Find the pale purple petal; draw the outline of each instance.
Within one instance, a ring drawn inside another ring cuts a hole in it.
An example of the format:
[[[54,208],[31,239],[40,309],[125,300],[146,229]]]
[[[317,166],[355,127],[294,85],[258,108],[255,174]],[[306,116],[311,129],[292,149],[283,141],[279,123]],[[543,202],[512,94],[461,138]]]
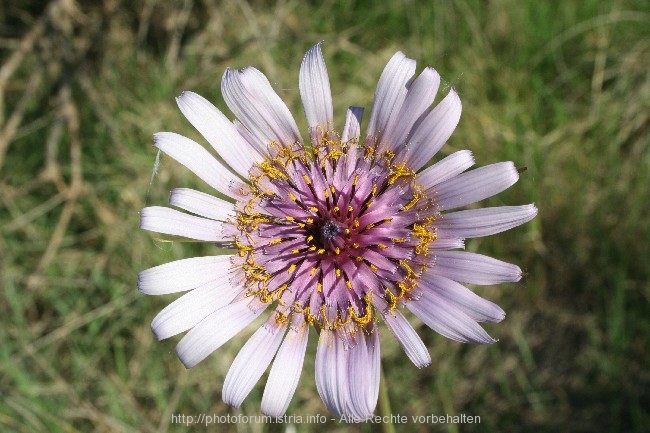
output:
[[[154,135],[154,146],[162,151],[186,167],[213,188],[227,196],[233,196],[233,186],[241,184],[241,182],[238,177],[224,166],[209,152],[199,144],[188,138],[175,133],[167,132],[161,132]]]
[[[222,80],[222,93],[226,104],[247,129],[251,131],[263,146],[267,146],[272,142],[290,145],[296,142],[302,141],[296,123],[287,107],[271,86],[267,78],[258,70],[252,67],[248,67],[241,71],[227,69]]]
[[[505,231],[523,224],[534,218],[537,214],[537,208],[531,204],[530,205],[493,207],[467,210],[444,214],[435,224],[438,228],[440,237],[467,238],[473,238],[491,235]]]
[[[350,394],[349,399],[348,413],[358,420],[364,420],[373,415],[377,402],[380,379],[380,351],[378,333],[374,328],[369,335],[365,335],[363,330],[359,330],[356,336],[358,344],[347,351],[347,360],[348,378],[345,386]]]
[[[187,188],[175,188],[170,195],[170,204],[200,216],[220,221],[224,221],[234,216],[234,205],[231,203],[211,195],[195,190]]]
[[[454,153],[425,169],[417,175],[417,182],[427,190],[465,171],[475,163],[471,151],[467,150],[461,150]]]
[[[339,418],[347,413],[347,408],[349,405],[349,386],[347,372],[347,358],[343,342],[333,332],[322,328],[318,344],[315,363],[316,382],[318,393],[328,409],[334,416]]]
[[[150,295],[160,295],[187,291],[219,279],[223,279],[231,270],[231,255],[197,257],[179,260],[160,265],[140,272],[138,276],[138,287],[141,292]]]
[[[487,333],[477,322],[452,303],[435,292],[430,290],[424,290],[421,297],[416,300],[411,300],[406,303],[407,308],[428,326],[445,337],[464,343],[489,344],[497,341],[490,337]]]
[[[437,185],[430,193],[430,197],[434,198],[439,210],[446,210],[465,206],[495,195],[503,191],[516,183],[519,177],[517,170],[512,162],[501,162],[481,167],[459,175]]]
[[[263,161],[264,157],[243,138],[229,119],[210,102],[196,93],[185,91],[176,99],[181,111],[190,122],[203,136],[231,168],[243,177],[247,177],[250,169],[255,163]]]
[[[408,134],[416,123],[427,111],[434,101],[440,81],[440,76],[433,68],[427,67],[422,72],[409,86],[406,97],[397,115],[391,116],[382,139],[391,150],[396,150],[401,145],[405,143]]]
[[[447,278],[429,272],[422,275],[422,287],[424,287],[425,291],[430,290],[453,304],[474,320],[478,322],[501,322],[505,317],[505,312],[497,305],[479,296],[464,286]]]
[[[358,141],[360,134],[360,127],[364,110],[363,107],[349,107],[346,113],[346,120],[341,139],[342,142],[345,143],[349,141]]]
[[[378,145],[382,140],[382,135],[386,132],[386,128],[392,116],[396,115],[401,107],[406,97],[408,84],[415,72],[416,66],[416,61],[409,59],[402,53],[398,51],[389,61],[381,75],[376,89],[369,122],[367,129],[367,134],[369,138],[378,140]]]
[[[465,247],[464,240],[459,238],[444,238],[438,237],[434,242],[430,244],[430,249],[435,251],[457,249],[462,249]]]
[[[304,321],[301,327],[290,327],[272,365],[262,399],[261,407],[264,414],[275,417],[281,417],[286,411],[297,387],[303,364],[308,339],[309,327]]]
[[[263,312],[268,305],[249,298],[245,298],[234,302],[212,313],[188,332],[181,340],[176,347],[176,354],[187,369],[196,365],[242,330]]]
[[[241,349],[232,364],[226,376],[223,387],[222,394],[223,401],[234,408],[238,408],[267,368],[281,343],[287,323],[280,325],[275,321],[275,317],[271,316],[267,324],[259,328]]]
[[[223,227],[223,223],[218,221],[190,215],[167,207],[152,206],[145,208],[140,211],[140,228],[151,231],[164,234],[179,236],[202,241],[218,242],[224,240]]]
[[[186,331],[193,327],[210,314],[228,304],[245,289],[241,287],[232,286],[228,279],[221,279],[207,283],[180,297],[165,308],[153,319],[151,327],[158,340],[162,340]]]
[[[413,132],[409,141],[408,145],[400,159],[405,160],[408,166],[416,171],[423,167],[440,149],[447,141],[456,127],[459,121],[462,109],[461,101],[456,92],[452,89],[448,94],[423,120]]]
[[[521,270],[518,266],[495,259],[484,255],[463,251],[437,251],[432,261],[434,267],[430,268],[432,273],[449,278],[456,281],[473,284],[484,285],[498,284],[506,282],[516,282],[520,280],[522,276]]]
[[[397,310],[387,311],[383,316],[384,321],[389,329],[398,341],[404,351],[409,358],[419,369],[430,365],[431,359],[428,351],[422,340],[406,318]]]
[[[333,129],[333,114],[332,99],[329,78],[319,42],[306,53],[301,66],[299,78],[299,87],[302,101],[310,130],[321,130],[318,132],[322,135]]]

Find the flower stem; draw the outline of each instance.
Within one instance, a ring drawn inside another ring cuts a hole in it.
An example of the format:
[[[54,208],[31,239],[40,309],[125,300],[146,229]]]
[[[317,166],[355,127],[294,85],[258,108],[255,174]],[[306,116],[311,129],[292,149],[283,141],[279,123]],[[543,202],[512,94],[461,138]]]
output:
[[[391,421],[391,409],[390,402],[387,385],[387,381],[385,379],[384,371],[382,362],[380,369],[380,376],[379,399],[378,403],[379,405],[379,413],[382,418],[387,420],[390,422],[383,422],[382,424],[383,428],[382,429],[384,433],[396,433],[395,428]]]

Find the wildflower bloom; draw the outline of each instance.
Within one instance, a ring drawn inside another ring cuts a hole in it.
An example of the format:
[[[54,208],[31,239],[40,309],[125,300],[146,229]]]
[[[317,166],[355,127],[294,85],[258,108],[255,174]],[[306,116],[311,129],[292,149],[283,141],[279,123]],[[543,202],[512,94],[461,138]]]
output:
[[[140,212],[142,229],[209,242],[231,249],[233,254],[191,258],[172,262],[139,273],[140,291],[154,295],[190,291],[157,314],[151,327],[160,340],[188,330],[175,349],[184,366],[192,368],[271,307],[268,319],[250,338],[234,360],[223,385],[223,401],[238,408],[273,360],[262,400],[262,412],[275,417],[285,414],[301,373],[310,326],[319,333],[315,368],[318,393],[334,415],[363,420],[374,412],[378,396],[380,369],[378,322],[383,321],[418,368],[431,363],[427,348],[402,313],[404,306],[439,334],[464,343],[494,343],[478,322],[500,322],[506,315],[500,307],[476,295],[460,283],[485,284],[518,281],[522,273],[517,266],[478,254],[462,251],[464,239],[491,235],[525,223],[538,213],[534,205],[481,208],[449,212],[499,193],[518,181],[518,172],[510,161],[466,171],[474,162],[470,151],[458,151],[423,169],[451,135],[461,116],[461,102],[453,89],[433,108],[440,79],[435,69],[426,68],[414,79],[416,64],[398,51],[391,59],[380,76],[364,140],[359,140],[362,108],[350,107],[341,134],[335,131],[329,78],[319,44],[308,51],[300,68],[299,87],[309,127],[309,142],[305,143],[290,112],[261,72],[251,67],[241,70],[226,70],[222,80],[223,98],[238,120],[231,122],[205,98],[187,91],[176,100],[183,114],[213,147],[220,159],[192,140],[170,132],[155,134],[155,146],[188,168],[230,201],[184,187],[171,191],[170,204],[190,213],[164,207],[147,207]]]

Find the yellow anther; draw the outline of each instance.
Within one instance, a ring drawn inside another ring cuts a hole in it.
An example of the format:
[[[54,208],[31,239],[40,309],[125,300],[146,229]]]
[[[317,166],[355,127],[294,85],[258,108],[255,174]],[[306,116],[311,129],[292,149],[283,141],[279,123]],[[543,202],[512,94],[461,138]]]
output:
[[[372,264],[370,264],[370,267],[373,272],[376,272],[378,269],[376,265]]]
[[[269,246],[278,244],[282,242],[284,240],[281,238],[277,238],[279,239],[274,239],[268,242],[268,244]]]
[[[357,315],[352,306],[348,307],[349,314],[352,320],[356,323],[363,326],[369,323],[373,320],[373,310],[371,302],[371,294],[364,296],[364,305],[365,303],[363,315]]]
[[[348,289],[352,289],[352,285],[350,281],[348,280],[346,280],[346,287],[347,285]]]
[[[321,249],[323,248],[317,250],[317,254],[321,255],[325,253],[325,249]]]
[[[398,299],[390,290],[386,290],[386,296],[388,297],[387,301],[389,305],[389,309],[394,311],[397,307],[397,303]]]
[[[323,287],[322,283],[318,282],[320,283],[317,283],[317,290],[318,292],[322,292],[322,287]]]
[[[395,157],[395,153],[393,151],[389,150],[388,150],[384,152],[383,157],[385,159],[390,163],[394,158]]]
[[[301,251],[298,249],[294,249],[290,251],[292,252],[291,253],[293,254],[297,254]]]
[[[335,271],[336,276],[339,277],[341,276],[341,270],[340,268],[336,268]]]
[[[314,236],[313,235],[309,235],[306,239],[307,243],[309,244],[314,238]]]
[[[353,227],[358,228],[360,225],[359,220],[357,219],[355,219],[353,225]]]
[[[371,195],[374,196],[375,196],[378,188],[377,184],[373,184],[372,190],[371,191]]]
[[[400,238],[394,237],[396,238],[391,238],[391,241],[395,243],[401,243],[406,242],[406,238]]]
[[[311,246],[308,250],[311,252],[316,251],[317,247],[315,246]]]
[[[357,186],[359,177],[359,174],[357,173],[356,172],[353,180],[353,185],[356,186]]]
[[[316,273],[318,269],[316,267],[312,267],[310,271],[310,276],[312,276]]]
[[[374,227],[374,223],[372,223],[368,224],[365,228],[365,230],[368,230]]]
[[[337,255],[340,254],[340,249],[341,248],[337,247],[335,248],[335,252]]]
[[[352,231],[348,228],[347,228],[344,230],[345,234],[350,234],[351,232]]]
[[[298,222],[297,225],[301,228],[305,228],[306,226],[306,224],[304,223]]]
[[[309,210],[315,213],[318,212],[319,212],[319,208],[315,207],[310,207]]]
[[[308,186],[309,184],[310,186],[311,182],[309,178],[305,173],[303,176],[303,178]]]
[[[376,246],[381,249],[386,249],[387,247],[385,244],[381,244],[381,243]]]
[[[352,247],[356,249],[357,248],[359,248],[360,244],[355,242],[355,243],[352,244]]]
[[[335,206],[333,209],[334,212],[338,213],[340,210],[339,206]]]
[[[287,216],[289,215],[285,216],[285,219],[289,221],[293,221],[291,222],[295,221],[295,218],[291,216]]]
[[[279,324],[283,325],[287,324],[288,320],[288,316],[287,315],[280,312],[276,312],[275,317],[275,321]]]
[[[374,200],[369,200],[366,204],[366,208],[368,208],[374,204]]]
[[[336,193],[336,190],[334,186],[330,186],[330,189],[333,195],[334,194]]]
[[[405,162],[401,162],[401,163],[391,166],[391,172],[388,178],[388,184],[391,185],[400,177],[415,177],[415,172],[411,169],[407,167]]]
[[[402,210],[408,210],[415,206],[420,199],[421,197],[421,195],[417,193],[416,192],[411,200],[411,201],[402,207]]]
[[[428,251],[429,243],[435,240],[436,236],[435,232],[431,230],[423,224],[414,224],[412,232],[414,236],[420,238],[420,242],[418,244],[415,249],[416,254],[422,254],[427,255]]]
[[[296,267],[297,267],[296,264],[293,264],[288,268],[287,273],[291,273],[295,271]]]
[[[314,220],[313,218],[306,218],[305,221],[309,224],[313,224]]]
[[[351,213],[355,210],[354,209],[352,205],[348,205],[348,208],[347,209],[349,213]]]

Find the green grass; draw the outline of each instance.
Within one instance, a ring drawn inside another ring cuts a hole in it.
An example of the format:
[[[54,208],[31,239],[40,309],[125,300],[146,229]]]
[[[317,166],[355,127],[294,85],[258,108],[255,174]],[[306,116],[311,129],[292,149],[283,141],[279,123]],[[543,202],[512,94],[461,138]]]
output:
[[[227,368],[250,332],[243,333],[195,368],[186,372],[172,350],[177,340],[156,342],[149,328],[152,317],[174,297],[152,298],[137,293],[136,272],[175,259],[214,252],[211,246],[164,242],[138,228],[138,210],[147,205],[164,205],[171,187],[192,185],[207,191],[188,171],[164,157],[154,182],[150,182],[156,153],[151,146],[153,132],[168,130],[199,138],[174,105],[174,97],[187,88],[203,94],[225,110],[218,83],[225,68],[254,65],[264,71],[303,127],[297,82],[299,63],[306,49],[322,39],[339,122],[347,105],[370,105],[376,82],[386,61],[397,50],[438,69],[446,87],[453,86],[463,99],[463,118],[442,154],[469,147],[480,165],[507,159],[527,169],[516,186],[486,203],[490,205],[536,203],[540,215],[532,222],[508,233],[468,242],[467,248],[519,264],[528,274],[519,284],[475,288],[478,293],[502,305],[509,315],[503,323],[486,327],[500,342],[487,348],[453,343],[417,324],[434,362],[428,369],[416,370],[383,328],[382,356],[393,413],[411,416],[451,413],[481,416],[481,424],[425,426],[409,423],[403,431],[613,431],[642,432],[650,425],[650,357],[650,220],[647,215],[650,195],[650,10],[647,1],[522,2],[514,1],[402,1],[380,7],[371,1],[280,1],[167,2],[81,1],[76,3],[51,0],[46,9],[38,0],[0,7],[0,381],[0,430],[22,432],[129,431],[133,432],[186,431],[187,427],[172,423],[171,414],[259,414],[263,380],[238,412],[228,408],[219,399]],[[316,392],[313,366],[316,338],[312,335],[301,380],[288,414],[328,414]],[[263,432],[291,431],[287,426],[244,424],[210,428],[214,431]],[[294,431],[374,431],[371,426],[297,424]]]

